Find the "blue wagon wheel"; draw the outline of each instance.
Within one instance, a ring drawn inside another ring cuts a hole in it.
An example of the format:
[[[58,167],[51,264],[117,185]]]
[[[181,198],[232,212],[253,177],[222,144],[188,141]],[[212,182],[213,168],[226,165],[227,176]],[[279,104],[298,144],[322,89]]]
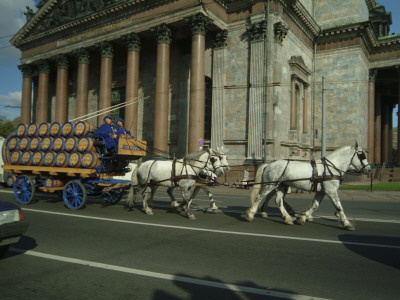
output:
[[[124,192],[123,189],[115,189],[108,191],[105,195],[105,200],[107,203],[114,204],[118,203],[121,199],[123,195]]]
[[[85,186],[78,180],[72,180],[67,183],[64,188],[63,192],[63,196],[65,204],[68,208],[76,210],[83,208],[86,202],[87,194]]]
[[[31,202],[34,196],[35,192],[35,187],[34,183],[32,179],[25,175],[20,175],[16,180],[14,183],[14,194],[16,198],[17,201],[21,204],[27,204]]]

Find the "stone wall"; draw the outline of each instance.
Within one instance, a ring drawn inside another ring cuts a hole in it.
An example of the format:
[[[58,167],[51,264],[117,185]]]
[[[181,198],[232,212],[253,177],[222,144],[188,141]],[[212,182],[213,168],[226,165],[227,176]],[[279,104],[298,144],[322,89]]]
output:
[[[329,28],[342,25],[365,21],[368,21],[369,17],[369,11],[365,0],[319,0],[314,2],[315,19],[318,24],[322,28]]]
[[[361,146],[367,148],[368,110],[368,62],[361,48],[351,48],[333,51],[325,51],[318,54],[316,61],[316,73],[315,110],[314,120],[315,124],[315,129],[318,130],[318,139],[316,139],[316,146],[320,146],[321,130],[322,101],[321,84],[322,76],[325,76],[325,97],[327,108],[326,128],[327,132],[327,147],[332,149],[351,144],[358,140]]]

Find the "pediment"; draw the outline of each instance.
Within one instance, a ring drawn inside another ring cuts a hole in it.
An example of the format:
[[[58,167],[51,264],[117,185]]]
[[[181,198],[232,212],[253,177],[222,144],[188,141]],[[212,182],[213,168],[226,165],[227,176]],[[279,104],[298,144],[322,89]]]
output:
[[[135,5],[144,2],[149,2],[149,0],[47,0],[43,0],[38,6],[38,11],[32,16],[30,16],[27,22],[15,36],[11,39],[11,43],[17,47],[22,44],[30,40],[30,38],[44,36],[58,31],[58,32],[85,22],[103,17],[110,11],[114,11],[114,7],[121,6],[116,10],[120,11],[127,7]]]

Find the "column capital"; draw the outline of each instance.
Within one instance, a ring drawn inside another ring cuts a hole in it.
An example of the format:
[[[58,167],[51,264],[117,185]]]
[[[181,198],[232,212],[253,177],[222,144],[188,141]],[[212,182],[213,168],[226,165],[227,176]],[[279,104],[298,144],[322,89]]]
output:
[[[369,75],[368,73],[369,81],[371,82],[375,81],[377,76],[377,69],[369,69]]]
[[[122,37],[126,41],[127,47],[129,51],[140,51],[141,47],[141,41],[140,36],[135,33],[131,33]]]
[[[73,51],[73,54],[77,56],[78,60],[78,64],[84,63],[89,64],[90,62],[90,55],[88,50],[84,48],[80,48],[78,49]]]
[[[278,22],[274,24],[274,40],[281,45],[282,45],[283,40],[286,36],[289,30],[289,29],[286,25],[281,22]]]
[[[255,23],[246,25],[246,30],[251,42],[254,42],[264,40],[265,34],[267,27],[267,22],[265,20]]]
[[[101,55],[101,57],[104,57],[113,58],[114,52],[113,46],[110,41],[105,41],[98,44],[97,43],[97,47],[99,47]]]
[[[62,69],[68,69],[69,65],[69,63],[68,56],[64,54],[61,54],[56,56],[55,55],[54,59],[57,63],[57,68]]]
[[[46,74],[50,73],[51,68],[49,62],[45,60],[41,60],[37,62],[38,70],[39,68],[39,73],[48,73]]]
[[[22,73],[23,75],[23,77],[32,77],[33,73],[33,69],[31,65],[25,64],[21,65],[19,65],[18,68]]]
[[[228,35],[228,31],[226,30],[220,30],[216,35],[213,41],[213,48],[216,49],[220,48],[224,48],[227,46],[227,42],[226,42]]]
[[[193,35],[198,34],[205,35],[208,26],[212,24],[212,20],[206,16],[201,13],[188,17],[185,17],[184,20],[188,23],[191,28],[192,32]]]
[[[170,44],[172,40],[172,35],[170,27],[166,26],[168,25],[164,23],[162,24],[161,24],[151,28],[151,31],[155,33],[156,37],[158,43],[166,43]]]

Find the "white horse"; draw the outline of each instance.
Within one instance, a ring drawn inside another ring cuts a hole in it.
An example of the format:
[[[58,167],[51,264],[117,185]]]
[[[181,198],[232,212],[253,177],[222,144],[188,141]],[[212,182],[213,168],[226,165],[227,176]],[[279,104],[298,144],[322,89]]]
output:
[[[128,202],[131,207],[136,199],[136,190],[144,187],[143,198],[143,208],[146,214],[153,215],[152,206],[153,195],[159,186],[170,187],[180,187],[184,203],[184,209],[188,218],[195,219],[194,214],[190,211],[191,197],[194,189],[192,188],[198,178],[198,174],[201,172],[205,174],[209,180],[214,180],[215,177],[223,175],[224,171],[219,158],[212,149],[206,149],[208,150],[191,153],[183,159],[171,160],[164,161],[158,160],[150,160],[140,164],[132,173],[132,185],[128,197]]]
[[[250,201],[250,207],[247,211],[247,220],[252,221],[257,210],[264,198],[266,199],[263,207],[267,206],[269,200],[276,194],[276,202],[282,214],[283,219],[286,224],[292,224],[297,218],[291,215],[287,212],[284,200],[288,187],[309,191],[316,190],[316,194],[309,209],[298,216],[298,223],[303,224],[308,220],[312,220],[312,213],[317,209],[323,198],[326,194],[330,198],[336,210],[336,213],[342,226],[348,230],[354,230],[355,228],[349,221],[344,213],[337,191],[344,174],[347,170],[362,172],[370,172],[370,167],[367,160],[365,151],[356,143],[355,147],[351,146],[343,147],[327,155],[323,159],[316,161],[315,168],[308,162],[284,160],[279,160],[272,163],[262,165],[257,172],[255,181],[262,184],[255,184],[251,192]],[[262,213],[264,217],[268,216],[264,210]]]
[[[220,211],[213,198],[213,195],[207,185],[197,185],[199,186],[195,186],[195,188],[191,196],[191,197],[190,201],[194,201],[193,200],[196,196],[201,189],[208,197],[210,202],[210,206],[208,210],[210,212],[216,213]],[[224,174],[230,170],[229,165],[226,154],[225,155],[223,147],[219,148],[219,146],[214,154],[218,156],[220,160],[222,167],[224,171],[223,175]],[[169,187],[167,191],[168,195],[170,196],[171,202],[171,206],[174,207],[178,207],[179,205],[178,201],[176,201],[175,196],[174,198],[173,191],[174,187]],[[202,175],[198,173],[197,175]]]

